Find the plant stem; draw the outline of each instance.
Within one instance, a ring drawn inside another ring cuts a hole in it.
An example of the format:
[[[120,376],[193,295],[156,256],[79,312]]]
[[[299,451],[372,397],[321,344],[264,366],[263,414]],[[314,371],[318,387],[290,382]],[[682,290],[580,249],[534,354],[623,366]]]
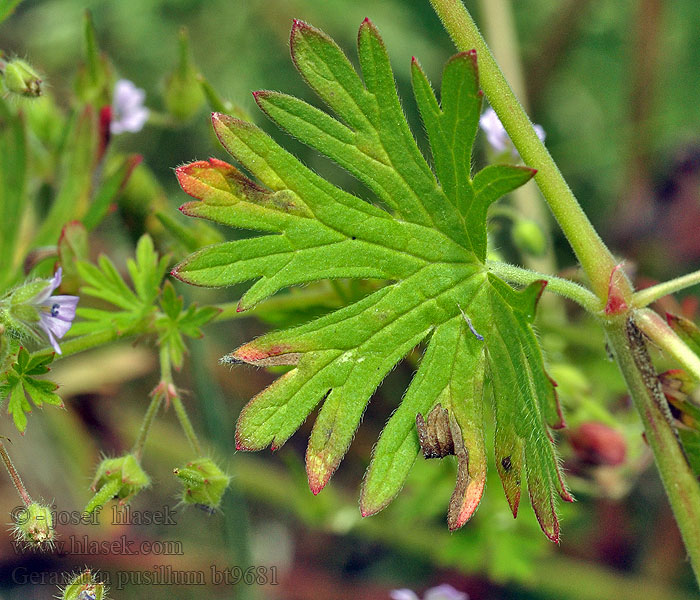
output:
[[[607,299],[610,274],[615,266],[615,260],[592,226],[543,143],[539,140],[529,119],[507,82],[473,20],[460,0],[429,0],[458,49],[464,51],[476,48],[479,64],[481,85],[491,104],[526,164],[537,169],[536,181],[590,281],[593,291],[602,300]],[[627,281],[622,292],[626,298],[632,292]]]
[[[695,285],[700,284],[700,270],[699,270],[636,292],[633,296],[633,305],[640,308],[648,305],[665,296]]]
[[[635,313],[635,321],[641,331],[649,337],[651,341],[677,360],[688,371],[698,380],[700,380],[700,359],[658,314],[649,309],[643,309]]]
[[[168,350],[166,346],[161,346],[159,353],[161,376],[161,380],[155,393],[160,395],[172,403],[176,415],[185,435],[196,454],[202,456],[201,446],[183,403],[174,384],[172,373],[172,367]]]
[[[84,335],[61,342],[60,346],[62,353],[59,357],[64,358],[98,346],[106,345],[110,342],[144,332],[146,330],[137,327],[133,327],[120,331],[115,328],[102,330]],[[50,347],[32,353],[32,356],[44,356],[49,355],[55,351]]]
[[[32,504],[32,500],[25,487],[18,472],[17,471],[9,455],[3,442],[0,439],[0,454],[10,477],[23,502],[27,507]]]
[[[527,285],[539,280],[545,280],[548,284],[546,290],[570,299],[577,303],[590,313],[597,314],[603,307],[601,302],[591,291],[576,283],[562,278],[533,271],[505,263],[491,261],[487,261],[488,271],[510,282]]]
[[[655,461],[681,533],[696,578],[700,585],[700,487],[664,410],[665,400],[648,354],[644,339],[632,320],[625,316],[606,323],[605,328],[609,345],[625,380],[632,399],[642,419],[646,438],[653,452]]]
[[[200,456],[202,455],[202,449],[191,422],[179,395],[171,399],[175,412],[185,435],[196,454]]]
[[[157,393],[153,393],[152,398],[142,422],[138,437],[133,447],[132,452],[138,461],[140,461],[148,434],[152,426],[163,398],[163,394]]]

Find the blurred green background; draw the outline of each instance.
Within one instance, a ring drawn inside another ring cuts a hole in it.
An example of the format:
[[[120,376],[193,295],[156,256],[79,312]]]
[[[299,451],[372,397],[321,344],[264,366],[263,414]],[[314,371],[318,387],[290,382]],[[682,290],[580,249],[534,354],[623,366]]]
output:
[[[233,425],[242,405],[275,376],[265,371],[217,366],[217,358],[269,327],[251,318],[211,327],[206,338],[192,344],[191,356],[176,381],[191,392],[186,398],[194,423],[235,479],[220,514],[179,510],[176,526],[113,526],[106,510],[99,528],[60,526],[64,538],[181,540],[185,554],[174,556],[16,554],[6,538],[0,540],[0,598],[51,598],[53,585],[15,585],[23,572],[58,573],[88,565],[111,575],[114,598],[160,598],[381,599],[395,588],[423,589],[447,581],[476,600],[530,599],[691,598],[694,588],[680,539],[614,365],[604,362],[602,332],[573,313],[578,342],[566,347],[544,326],[541,336],[558,371],[564,403],[580,421],[597,416],[596,403],[604,404],[628,443],[627,462],[620,467],[580,466],[564,435],[561,448],[579,503],[562,508],[563,540],[558,548],[546,541],[528,507],[514,522],[495,478],[474,520],[454,535],[448,533],[443,518],[454,481],[453,463],[418,460],[405,490],[389,509],[362,521],[357,506],[359,484],[378,433],[404,391],[416,363],[401,363],[376,393],[348,456],[327,489],[314,499],[304,478],[303,455],[310,422],[276,455],[233,453]],[[547,131],[547,146],[597,229],[640,278],[665,279],[700,265],[700,4],[695,0],[560,0],[518,0],[513,6],[532,118]],[[434,83],[439,82],[442,64],[455,50],[426,0],[212,0],[88,2],[77,0],[25,1],[0,28],[0,48],[29,60],[44,74],[59,104],[70,106],[74,74],[82,53],[82,22],[85,9],[91,10],[101,46],[119,74],[147,91],[146,103],[156,114],[164,111],[163,82],[177,62],[177,31],[188,27],[195,63],[214,88],[319,173],[365,198],[369,194],[350,176],[267,123],[252,101],[251,90],[275,88],[317,103],[289,61],[288,34],[294,17],[326,30],[353,59],[357,26],[368,15],[381,31],[391,57],[405,111],[419,138],[422,130],[410,92],[409,59],[416,55]],[[129,447],[156,378],[157,353],[146,344],[125,343],[63,361],[54,369],[69,410],[34,411],[28,434],[20,439],[4,419],[0,432],[13,438],[12,453],[29,486],[62,509],[79,510],[88,498],[89,477],[101,453],[115,455]],[[171,170],[182,163],[214,156],[228,158],[212,136],[205,106],[193,118],[176,126],[154,122],[137,134],[120,136],[113,142],[120,151],[140,153],[164,189],[173,214],[185,198]],[[134,509],[149,510],[176,505],[172,468],[189,456],[172,414],[163,415],[146,447],[145,465],[156,483],[133,501]],[[257,564],[277,585],[206,586],[130,585],[116,590],[116,573],[153,572],[154,565],[171,565],[174,570],[210,570]],[[130,253],[125,223],[111,218],[97,231],[97,245],[116,257]],[[179,284],[178,291],[202,302],[235,300],[240,290],[191,290]],[[560,268],[575,266],[564,240],[554,232]],[[17,502],[8,481],[0,490],[0,508],[7,511]],[[466,3],[480,23],[480,4]]]

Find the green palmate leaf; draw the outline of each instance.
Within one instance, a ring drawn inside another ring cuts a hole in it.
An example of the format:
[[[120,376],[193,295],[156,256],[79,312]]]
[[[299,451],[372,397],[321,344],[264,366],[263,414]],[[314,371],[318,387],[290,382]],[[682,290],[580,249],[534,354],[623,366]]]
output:
[[[204,307],[200,308],[195,305],[191,305],[183,311],[184,302],[182,297],[177,295],[171,283],[166,281],[161,297],[160,302],[164,314],[156,321],[156,328],[159,334],[159,344],[167,347],[171,361],[176,368],[180,368],[187,349],[183,336],[198,338],[202,336],[201,327],[207,323],[219,313],[220,309],[213,307]]]
[[[0,398],[8,398],[7,412],[12,415],[16,428],[22,433],[26,430],[27,420],[26,413],[32,410],[29,399],[37,406],[41,406],[45,403],[54,405],[63,406],[62,400],[54,391],[59,387],[54,383],[45,379],[37,379],[37,376],[46,374],[49,370],[47,365],[53,361],[53,354],[32,356],[23,348],[20,348],[17,358],[11,369],[0,378]]]
[[[370,204],[321,179],[251,123],[215,113],[212,124],[222,144],[257,181],[221,160],[198,161],[176,169],[182,188],[195,199],[180,207],[184,214],[262,232],[262,236],[214,245],[194,253],[173,270],[174,276],[195,285],[224,286],[256,279],[240,301],[239,310],[247,309],[285,287],[330,278],[384,278],[388,283],[351,304],[298,327],[265,335],[237,349],[222,360],[263,366],[288,365],[294,367],[259,394],[243,409],[236,430],[237,449],[250,450],[281,446],[321,402],[305,456],[310,487],[315,494],[325,486],[347,450],[373,392],[397,362],[419,344],[426,346],[419,370],[378,440],[362,489],[361,508],[365,516],[381,510],[399,491],[420,449],[416,426],[417,415],[426,416],[437,403],[447,411],[454,451],[460,462],[447,522],[452,530],[464,525],[479,504],[486,478],[482,397],[485,373],[492,377],[497,421],[496,456],[508,500],[516,513],[524,468],[530,497],[543,530],[553,540],[559,539],[553,496],[571,499],[563,484],[548,427],[562,426],[552,380],[547,377],[531,323],[543,283],[518,292],[488,273],[484,263],[486,252],[486,212],[490,203],[531,179],[533,169],[494,164],[471,176],[471,151],[481,108],[475,53],[461,53],[449,60],[443,74],[441,103],[415,60],[413,64],[414,91],[433,152],[435,173],[421,154],[403,115],[384,44],[368,19],[360,27],[358,41],[362,80],[338,46],[325,34],[296,20],[291,35],[292,57],[303,78],[337,115],[337,119],[298,99],[275,92],[256,92],[256,101],[271,119],[351,172],[375,193],[382,207]]]
[[[72,337],[80,336],[95,330],[95,322],[101,323],[104,327],[122,330],[137,323],[141,319],[149,319],[156,311],[154,303],[160,292],[160,285],[168,265],[169,257],[159,257],[154,248],[153,241],[148,235],[143,235],[137,245],[135,260],[129,259],[127,265],[133,288],[128,285],[110,259],[102,254],[98,259],[98,264],[94,265],[86,261],[77,261],[77,268],[81,278],[85,284],[81,289],[81,294],[92,296],[118,307],[120,311],[91,308],[78,308],[77,314],[85,320],[74,323],[70,331]]]

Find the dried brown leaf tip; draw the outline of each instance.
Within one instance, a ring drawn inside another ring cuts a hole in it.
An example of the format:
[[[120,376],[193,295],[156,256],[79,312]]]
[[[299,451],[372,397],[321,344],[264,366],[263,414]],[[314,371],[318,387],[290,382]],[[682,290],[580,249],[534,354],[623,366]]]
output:
[[[449,455],[456,455],[455,442],[463,448],[459,427],[450,416],[447,410],[437,403],[427,416],[427,422],[419,412],[416,416],[416,425],[420,446],[426,459],[435,458],[442,458]]]

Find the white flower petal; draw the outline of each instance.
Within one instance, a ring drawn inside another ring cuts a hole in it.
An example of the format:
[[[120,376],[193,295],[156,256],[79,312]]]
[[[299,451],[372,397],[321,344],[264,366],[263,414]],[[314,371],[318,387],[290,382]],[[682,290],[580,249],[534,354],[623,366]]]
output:
[[[460,592],[450,585],[448,584],[443,584],[425,591],[424,600],[469,600],[467,593]]]
[[[136,87],[130,80],[122,79],[116,82],[113,96],[112,115],[113,118],[110,124],[110,129],[111,133],[117,135],[126,132],[135,132],[140,131],[148,118],[149,114],[149,110],[143,106],[145,99],[145,90]]]
[[[397,589],[391,591],[389,595],[391,600],[420,600],[418,596],[412,590],[408,589]]]
[[[57,354],[61,355],[63,353],[62,352],[59,345],[51,332],[52,331],[46,330],[49,340],[50,343],[54,349]]]

